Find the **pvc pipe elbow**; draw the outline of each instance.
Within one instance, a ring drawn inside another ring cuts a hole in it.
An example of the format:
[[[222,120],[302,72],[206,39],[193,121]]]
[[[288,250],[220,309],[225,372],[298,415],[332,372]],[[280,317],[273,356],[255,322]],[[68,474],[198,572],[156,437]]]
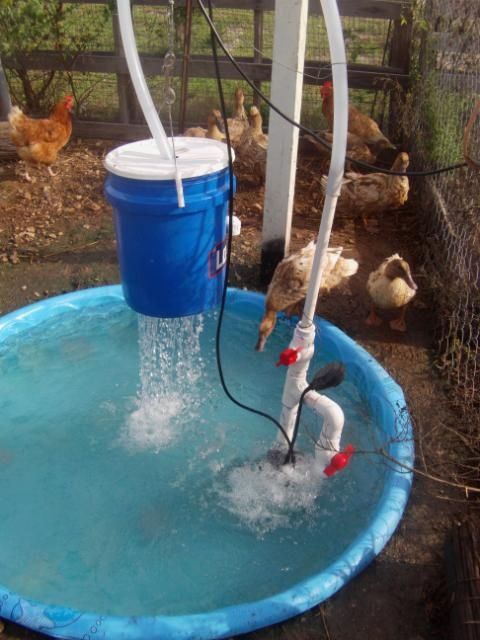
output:
[[[315,453],[315,457],[319,463],[324,466],[328,465],[333,457],[340,449],[340,445],[345,419],[343,410],[337,403],[327,396],[312,391],[306,394],[305,402],[310,408],[323,417],[324,421],[321,432],[317,441],[317,447]]]
[[[305,403],[313,410],[324,418],[324,423],[320,437],[324,437],[331,441],[336,440],[339,444],[345,420],[343,409],[337,403],[327,396],[318,393],[314,391],[311,391],[306,394]]]

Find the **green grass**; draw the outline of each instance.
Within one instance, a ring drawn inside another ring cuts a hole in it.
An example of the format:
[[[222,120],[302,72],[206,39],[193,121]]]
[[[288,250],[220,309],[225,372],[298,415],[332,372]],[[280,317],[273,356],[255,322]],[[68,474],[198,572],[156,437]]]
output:
[[[422,137],[423,145],[423,151],[427,159],[435,166],[455,162],[462,158],[462,145],[465,122],[472,107],[472,97],[466,92],[457,90],[451,87],[441,85],[440,78],[433,71],[428,78],[424,78],[422,95],[421,114],[424,133]]]

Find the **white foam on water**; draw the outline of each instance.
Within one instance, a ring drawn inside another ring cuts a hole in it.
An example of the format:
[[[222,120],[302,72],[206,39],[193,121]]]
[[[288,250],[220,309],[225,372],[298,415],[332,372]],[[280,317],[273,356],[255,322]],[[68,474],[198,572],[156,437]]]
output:
[[[182,435],[182,426],[198,416],[202,398],[197,391],[205,367],[201,352],[200,338],[203,328],[203,317],[199,315],[182,318],[155,318],[139,315],[139,337],[140,383],[134,410],[128,417],[120,438],[122,445],[134,451],[149,451],[157,452],[170,445]]]
[[[281,527],[299,526],[309,521],[316,512],[317,506],[316,501],[322,490],[325,477],[320,467],[313,456],[306,456],[297,461],[295,465],[275,465],[267,460],[259,462],[249,463],[231,470],[222,484],[217,490],[222,506],[239,519],[241,523],[260,536]]]
[[[180,396],[167,398],[152,399],[148,398],[138,401],[138,408],[128,416],[126,426],[121,436],[121,443],[131,450],[140,451],[152,450],[156,453],[173,443],[178,438],[178,430],[173,420],[183,413],[184,404]]]

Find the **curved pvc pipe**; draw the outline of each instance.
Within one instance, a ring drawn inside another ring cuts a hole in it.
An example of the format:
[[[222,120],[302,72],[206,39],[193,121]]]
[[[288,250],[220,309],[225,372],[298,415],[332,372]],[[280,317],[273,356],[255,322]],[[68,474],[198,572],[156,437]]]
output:
[[[299,404],[299,399],[308,384],[306,376],[310,361],[314,354],[315,324],[305,327],[301,327],[297,324],[294,335],[289,347],[298,351],[298,360],[288,367],[287,377],[282,396],[282,411],[280,419],[281,424],[290,439],[292,438]],[[330,463],[331,459],[340,449],[340,444],[344,423],[344,414],[342,409],[337,403],[327,396],[311,390],[305,397],[305,404],[325,419],[317,443],[318,447],[315,453],[316,461],[324,468]],[[283,437],[280,444],[284,444]]]
[[[328,247],[337,200],[340,193],[345,161],[348,125],[348,85],[345,48],[341,21],[336,0],[320,0],[325,22],[329,44],[331,61],[334,92],[334,118],[332,151],[324,204],[308,290],[302,318],[300,322],[302,327],[309,326],[313,321],[318,295],[320,290],[323,268],[323,260]]]
[[[305,397],[305,404],[317,413],[323,417],[324,421],[317,443],[317,448],[315,452],[315,457],[320,466],[324,468],[328,465],[335,454],[340,451],[340,445],[344,422],[344,413],[340,406],[330,398],[314,391],[309,391]]]
[[[134,34],[130,4],[130,0],[117,0],[117,7],[119,18],[121,36],[127,64],[134,88],[146,121],[160,153],[161,158],[174,161],[172,148],[168,141],[164,128],[159,118],[144,77],[139,57]]]
[[[315,326],[313,322],[318,295],[320,290],[324,261],[329,243],[337,199],[339,195],[344,171],[348,125],[348,86],[345,48],[341,22],[336,0],[320,0],[326,26],[329,43],[334,90],[334,119],[332,153],[326,191],[325,201],[316,246],[309,285],[302,317],[296,326],[293,338],[289,346],[294,349],[300,348],[298,359],[296,363],[288,367],[282,398],[282,410],[280,420],[282,426],[290,436],[293,432],[293,428],[298,410],[298,405],[301,394],[307,385],[306,377],[309,364],[314,352]],[[343,429],[343,416],[339,432]],[[321,414],[321,407],[319,403],[318,408]]]
[[[295,423],[298,410],[300,396],[308,385],[306,377],[309,364],[314,352],[315,329],[314,325],[307,327],[300,327],[298,323],[288,348],[298,350],[298,356],[296,362],[288,366],[287,374],[282,396],[282,409],[280,418],[280,422],[290,440],[293,436]]]

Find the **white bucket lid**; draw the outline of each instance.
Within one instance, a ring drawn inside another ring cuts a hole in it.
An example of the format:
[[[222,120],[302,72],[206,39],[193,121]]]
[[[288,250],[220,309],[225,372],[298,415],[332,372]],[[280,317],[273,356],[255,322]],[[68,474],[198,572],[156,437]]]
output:
[[[153,138],[123,145],[109,152],[105,158],[104,165],[109,172],[122,177],[140,180],[175,180],[174,166],[172,161],[161,158],[158,148]],[[181,137],[175,137],[175,148],[179,173],[182,179],[198,177],[211,174],[220,171],[228,166],[228,151],[225,143],[207,138]]]

